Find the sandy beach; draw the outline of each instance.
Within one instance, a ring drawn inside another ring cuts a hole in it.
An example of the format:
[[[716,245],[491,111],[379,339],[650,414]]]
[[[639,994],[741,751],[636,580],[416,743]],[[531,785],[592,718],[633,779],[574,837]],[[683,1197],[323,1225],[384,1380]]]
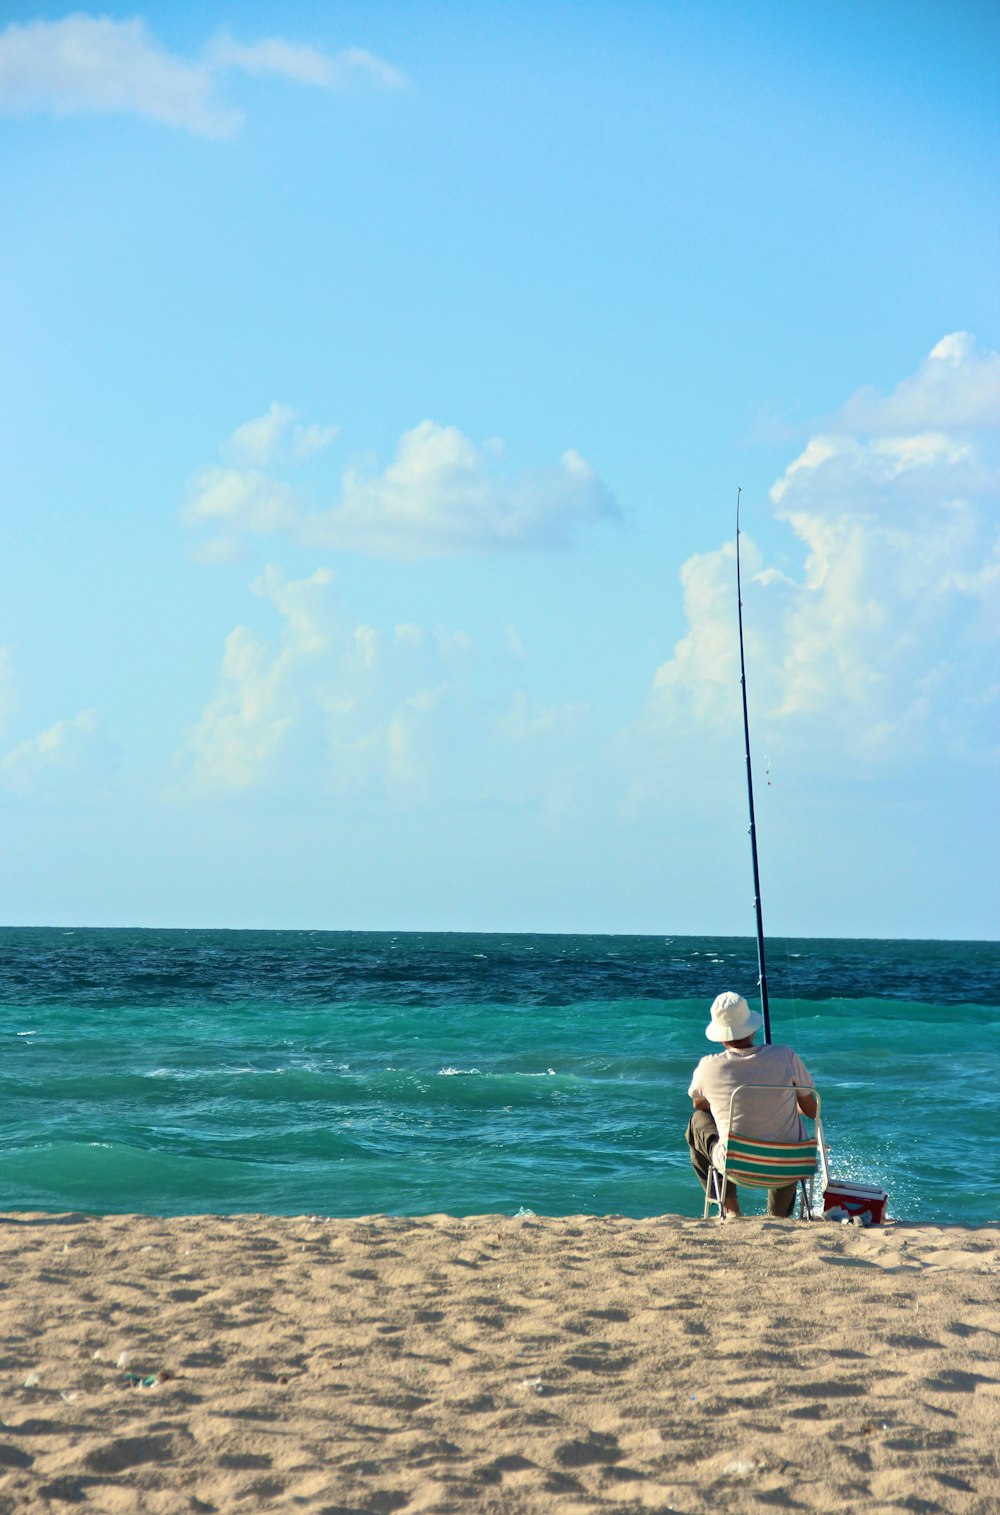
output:
[[[995,1512],[1000,1506],[1000,1228],[856,1227],[794,1221],[505,1217],[335,1220],[246,1216],[174,1218],[9,1215],[0,1219],[3,1264],[0,1400],[0,1511],[188,1512],[294,1509],[333,1515],[403,1511],[838,1511]]]

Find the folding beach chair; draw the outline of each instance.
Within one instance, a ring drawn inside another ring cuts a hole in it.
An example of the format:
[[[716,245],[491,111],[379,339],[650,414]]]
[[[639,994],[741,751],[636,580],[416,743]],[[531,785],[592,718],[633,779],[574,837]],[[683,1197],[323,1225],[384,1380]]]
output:
[[[811,1219],[814,1179],[819,1158],[824,1155],[819,1109],[819,1096],[814,1089],[773,1085],[740,1085],[734,1091],[730,1101],[729,1128],[723,1167],[711,1166],[703,1216],[708,1219],[712,1205],[717,1206],[720,1220],[725,1216],[724,1195],[726,1180],[739,1186],[771,1189],[795,1183],[799,1189],[799,1218]],[[747,1094],[757,1089],[773,1090],[781,1088],[795,1104],[801,1093],[815,1094],[817,1109],[813,1137],[795,1142],[777,1142],[741,1135],[739,1130],[740,1114],[746,1115]]]

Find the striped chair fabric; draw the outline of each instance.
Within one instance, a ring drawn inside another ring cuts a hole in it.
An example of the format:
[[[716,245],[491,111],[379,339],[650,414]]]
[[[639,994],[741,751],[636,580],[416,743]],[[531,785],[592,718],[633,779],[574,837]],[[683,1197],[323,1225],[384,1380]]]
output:
[[[818,1144],[816,1138],[790,1143],[767,1142],[739,1136],[731,1132],[726,1146],[725,1175],[730,1181],[743,1186],[771,1188],[813,1178],[816,1170]]]
[[[717,1207],[720,1220],[724,1218],[723,1189],[725,1180],[740,1186],[774,1189],[793,1184],[799,1185],[801,1217],[808,1219],[811,1215],[813,1182],[822,1148],[822,1130],[819,1113],[820,1097],[813,1088],[753,1085],[736,1087],[731,1097],[729,1129],[723,1171],[712,1165],[705,1195],[704,1217],[708,1219],[712,1205]],[[738,1098],[750,1092],[758,1093],[762,1088],[781,1089],[796,1103],[799,1094],[813,1094],[817,1103],[813,1137],[795,1142],[774,1142],[738,1135]]]

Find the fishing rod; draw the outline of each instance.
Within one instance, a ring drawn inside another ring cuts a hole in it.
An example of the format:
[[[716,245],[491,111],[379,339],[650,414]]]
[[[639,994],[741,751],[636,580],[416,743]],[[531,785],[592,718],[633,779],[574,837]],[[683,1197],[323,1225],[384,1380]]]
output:
[[[759,976],[759,984],[763,1017],[764,1042],[771,1044],[769,1009],[756,837],[751,756],[745,671],[740,564],[740,504],[741,488],[738,487],[736,521],[736,554],[741,687],[749,812],[749,831],[752,858]]]

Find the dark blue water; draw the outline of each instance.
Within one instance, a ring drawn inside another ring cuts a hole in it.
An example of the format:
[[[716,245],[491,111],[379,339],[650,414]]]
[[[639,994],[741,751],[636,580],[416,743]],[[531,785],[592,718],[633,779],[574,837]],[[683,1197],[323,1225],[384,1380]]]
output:
[[[700,1193],[689,1171],[684,1137],[690,1069],[709,1047],[703,1035],[709,1003],[725,987],[750,994],[756,979],[755,944],[745,939],[501,935],[9,929],[0,931],[0,1208],[90,1211],[459,1214],[530,1209],[540,1213],[700,1213]],[[774,1037],[797,1047],[820,1090],[835,1173],[885,1184],[897,1218],[972,1223],[997,1219],[997,1111],[1000,944],[811,940],[770,944],[769,976]]]

